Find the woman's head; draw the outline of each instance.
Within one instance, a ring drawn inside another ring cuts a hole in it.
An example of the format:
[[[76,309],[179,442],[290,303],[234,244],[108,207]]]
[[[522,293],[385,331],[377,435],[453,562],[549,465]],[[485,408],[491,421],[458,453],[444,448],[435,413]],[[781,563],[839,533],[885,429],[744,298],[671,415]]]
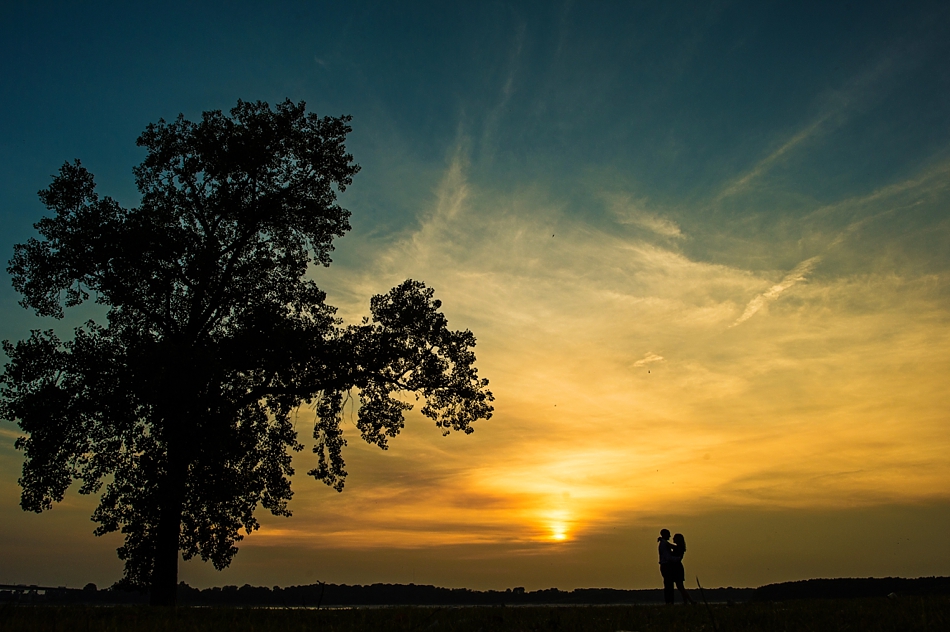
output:
[[[672,538],[674,543],[679,546],[684,550],[686,549],[686,545],[684,536],[680,533],[676,533]]]

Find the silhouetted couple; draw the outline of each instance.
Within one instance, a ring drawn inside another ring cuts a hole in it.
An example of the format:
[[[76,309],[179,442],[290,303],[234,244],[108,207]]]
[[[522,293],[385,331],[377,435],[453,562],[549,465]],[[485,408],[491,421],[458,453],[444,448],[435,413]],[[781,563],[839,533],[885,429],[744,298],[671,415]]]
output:
[[[674,604],[674,586],[679,589],[685,603],[694,603],[684,587],[685,571],[682,560],[686,550],[686,545],[684,535],[678,533],[673,536],[673,542],[670,543],[670,531],[666,529],[661,529],[658,546],[660,570],[664,583],[664,597],[667,604]]]

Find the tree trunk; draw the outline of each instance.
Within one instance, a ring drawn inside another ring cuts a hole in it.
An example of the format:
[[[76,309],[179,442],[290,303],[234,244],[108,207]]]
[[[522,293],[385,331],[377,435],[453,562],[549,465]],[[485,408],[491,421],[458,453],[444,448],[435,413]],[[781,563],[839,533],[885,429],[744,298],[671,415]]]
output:
[[[180,535],[187,469],[187,466],[170,446],[168,472],[162,485],[160,514],[156,534],[154,560],[150,589],[150,606],[173,606],[177,605],[178,569],[180,545]]]

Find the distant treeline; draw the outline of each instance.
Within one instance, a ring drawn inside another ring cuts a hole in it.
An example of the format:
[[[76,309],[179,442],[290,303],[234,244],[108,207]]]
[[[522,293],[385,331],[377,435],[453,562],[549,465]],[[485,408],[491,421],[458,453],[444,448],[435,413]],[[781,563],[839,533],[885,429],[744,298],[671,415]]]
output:
[[[640,590],[625,590],[598,588],[563,591],[556,588],[528,591],[521,587],[499,591],[480,591],[462,588],[450,589],[430,585],[400,584],[347,585],[323,584],[271,588],[246,585],[217,587],[200,590],[181,582],[178,591],[179,605],[227,606],[322,607],[409,605],[430,606],[499,606],[572,604],[577,605],[644,604],[663,603],[662,589]],[[84,589],[52,588],[21,586],[14,591],[12,586],[0,587],[0,601],[27,601],[57,603],[135,604],[148,602],[147,593],[117,589],[99,590],[88,584]],[[722,602],[751,600],[754,588],[712,588],[705,591],[708,600]]]
[[[755,589],[752,597],[754,601],[775,601],[797,599],[839,599],[910,595],[950,595],[950,577],[928,577],[912,579],[886,577],[886,578],[813,579],[765,585]]]
[[[178,602],[182,605],[221,606],[325,607],[408,605],[431,606],[481,606],[654,604],[663,603],[662,589],[626,590],[595,588],[562,591],[555,588],[533,591],[522,588],[483,591],[442,588],[429,585],[401,584],[346,585],[324,584],[269,588],[246,585],[196,589],[182,582],[179,586]],[[711,602],[777,601],[797,599],[834,599],[899,595],[919,595],[950,594],[950,576],[912,579],[895,578],[839,579],[817,579],[766,585],[758,588],[705,588],[705,598]],[[121,604],[148,603],[147,595],[143,592],[116,589],[98,590],[91,584],[82,589],[20,586],[0,586],[0,601],[24,601],[54,603]],[[699,591],[694,591],[694,598],[700,601]]]

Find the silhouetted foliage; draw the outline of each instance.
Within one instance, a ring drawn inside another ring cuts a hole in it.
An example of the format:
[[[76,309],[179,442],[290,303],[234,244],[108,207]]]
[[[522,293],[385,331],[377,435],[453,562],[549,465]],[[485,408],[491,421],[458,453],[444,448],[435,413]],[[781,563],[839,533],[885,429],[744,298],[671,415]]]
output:
[[[180,581],[177,588],[178,602],[183,605],[218,606],[318,607],[401,605],[422,606],[585,605],[664,604],[663,589],[630,590],[605,588],[580,588],[565,592],[555,588],[527,591],[522,588],[482,591],[463,588],[444,588],[431,585],[378,584],[366,585],[317,584],[267,587],[245,585],[240,587],[233,585],[198,589]],[[950,577],[894,578],[858,578],[817,579],[766,585],[756,588],[705,588],[706,597],[711,604],[828,599],[875,599],[950,595]],[[144,593],[116,585],[104,590],[96,590],[92,583],[81,589],[57,587],[0,585],[0,603],[26,601],[51,603],[126,604],[144,603],[147,597]],[[39,590],[45,594],[29,596]]]
[[[895,577],[877,578],[858,578],[813,579],[764,585],[755,589],[753,599],[757,601],[774,601],[798,599],[844,599],[878,597],[884,597],[890,595],[950,595],[950,577],[937,577],[903,578]]]
[[[90,299],[108,307],[106,324],[89,321],[65,341],[51,331],[33,331],[29,339],[3,346],[10,360],[0,381],[0,412],[26,433],[15,445],[26,453],[21,481],[23,510],[41,512],[61,500],[73,480],[81,481],[80,494],[102,493],[93,516],[99,535],[120,530],[126,538],[118,553],[125,562],[124,586],[150,586],[152,603],[174,603],[179,550],[186,559],[198,556],[220,569],[230,564],[242,535],[259,527],[254,515],[259,504],[276,515],[289,516],[291,452],[301,450],[291,417],[302,403],[315,406],[316,466],[308,474],[341,491],[345,480],[341,418],[344,401],[355,390],[360,404],[356,423],[364,439],[384,449],[403,426],[403,412],[411,407],[393,395],[407,391],[425,399],[421,412],[444,431],[472,432],[472,422],[492,415],[492,395],[474,367],[474,337],[470,331],[451,331],[431,288],[411,279],[370,301],[370,316],[358,325],[344,326],[315,283],[305,277],[311,263],[329,266],[333,240],[349,230],[349,212],[336,204],[336,189],[343,192],[359,169],[344,147],[350,117],[320,118],[288,100],[276,107],[239,101],[229,116],[213,110],[196,123],[183,119],[149,125],[136,142],[148,152],[134,173],[142,204],[129,210],[95,192],[93,177],[79,162],[65,164],[39,197],[54,214],[35,224],[40,236],[16,247],[8,269],[24,306],[43,316],[63,317],[63,309]]]
[[[319,584],[266,587],[245,585],[240,587],[232,585],[199,589],[180,582],[177,588],[177,598],[180,605],[214,606],[332,607],[347,606],[405,605],[424,606],[479,606],[565,604],[662,604],[664,600],[662,589],[632,590],[591,588],[563,591],[553,588],[531,591],[515,589],[482,591],[463,588],[444,588],[431,585],[378,584],[366,585]],[[114,586],[107,590],[93,591],[75,589],[34,587],[46,590],[41,600],[50,603],[128,604],[145,602],[147,596],[139,591],[129,591],[120,586]],[[707,598],[719,602],[751,600],[755,588],[708,588]],[[24,594],[10,591],[5,595],[0,585],[0,601],[16,601]]]

